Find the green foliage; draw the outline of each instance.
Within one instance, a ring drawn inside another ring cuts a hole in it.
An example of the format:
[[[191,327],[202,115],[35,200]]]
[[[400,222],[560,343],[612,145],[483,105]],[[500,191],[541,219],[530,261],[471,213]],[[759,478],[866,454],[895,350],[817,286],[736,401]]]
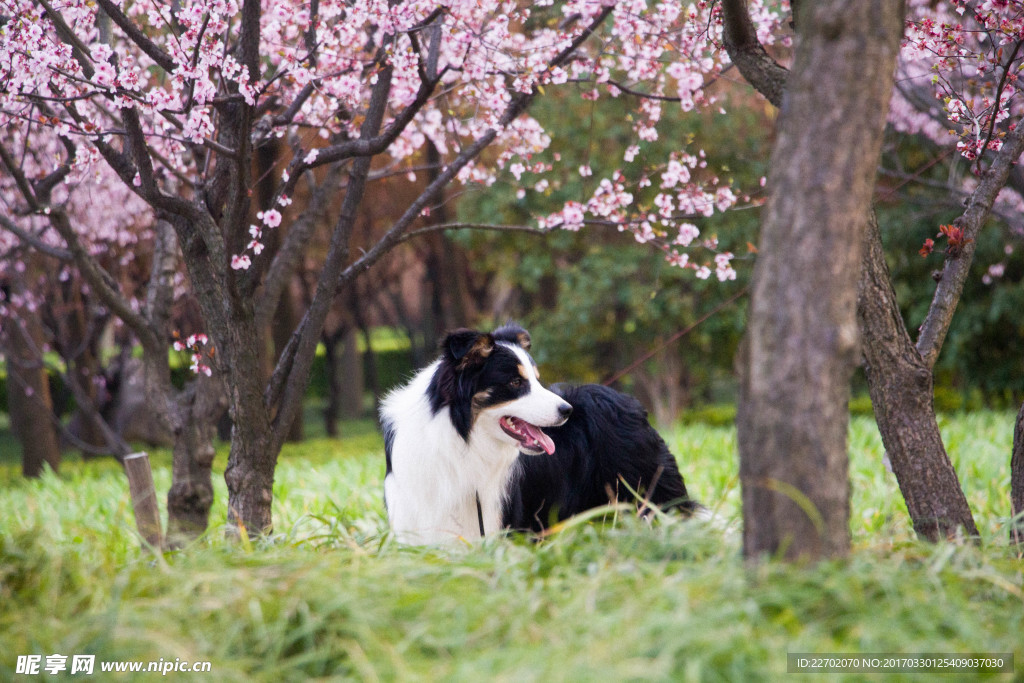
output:
[[[694,424],[665,433],[692,490],[715,514],[710,522],[659,521],[652,526],[621,513],[605,526],[579,523],[539,544],[520,538],[494,538],[453,548],[425,549],[399,547],[387,535],[381,495],[383,468],[380,439],[359,423],[343,441],[316,440],[285,448],[275,481],[275,538],[247,545],[229,545],[218,526],[192,547],[154,559],[140,548],[132,526],[127,487],[117,466],[70,464],[60,475],[27,482],[0,470],[0,625],[0,678],[11,679],[17,654],[95,654],[98,660],[210,660],[216,680],[301,681],[317,678],[408,680],[778,680],[789,652],[1013,652],[1024,655],[1021,565],[1005,544],[1007,457],[1013,414],[988,412],[942,419],[941,427],[984,536],[982,545],[923,544],[914,540],[895,482],[881,467],[881,441],[869,418],[854,418],[850,437],[854,549],[850,559],[801,568],[771,561],[753,568],[740,559],[735,434],[731,428]],[[167,490],[170,456],[154,453],[156,487]],[[224,520],[224,489],[218,475],[214,521]]]
[[[373,358],[375,362],[377,375],[382,393],[408,380],[414,370],[409,342],[406,338],[404,344],[390,344],[378,350],[375,346]],[[312,398],[325,398],[329,395],[328,377],[325,353],[320,345],[312,366],[309,384],[306,396]],[[369,367],[370,357],[363,354],[364,377]],[[365,352],[364,345],[360,343],[360,350]]]
[[[592,225],[575,234],[558,230],[545,237],[476,234],[462,237],[474,254],[474,264],[515,285],[518,296],[512,311],[540,341],[534,352],[548,376],[577,381],[600,381],[693,323],[743,286],[749,276],[746,243],[754,238],[756,212],[734,211],[694,220],[705,238],[720,237],[722,249],[737,253],[738,282],[700,281],[692,273],[668,264],[657,246],[637,244],[631,235]],[[586,202],[598,180],[621,168],[628,179],[641,166],[665,162],[671,152],[698,153],[692,142],[698,135],[707,154],[708,168],[694,174],[742,189],[757,189],[767,160],[766,127],[757,113],[739,106],[728,115],[685,113],[666,103],[664,118],[672,135],[655,142],[640,144],[641,152],[633,163],[623,162],[623,150],[635,143],[624,102],[599,107],[569,106],[556,98],[546,98],[531,112],[551,130],[567,131],[552,141],[551,150],[541,157],[549,161],[557,154],[557,179],[543,192],[535,191],[530,173],[517,182],[509,175],[485,193],[465,196],[459,203],[460,218],[472,222],[520,223],[561,208],[567,200]],[[666,351],[679,357],[684,370],[679,380],[687,392],[709,400],[715,384],[731,376],[732,358],[742,330],[745,308],[738,304],[706,321]],[[647,204],[658,191],[656,173],[653,187],[629,190]],[[690,256],[695,263],[710,262],[715,254],[695,245]],[[659,357],[645,364],[649,374],[665,372]],[[594,175],[584,179],[576,170],[582,165],[592,166]],[[523,198],[516,197],[520,188],[527,188]]]

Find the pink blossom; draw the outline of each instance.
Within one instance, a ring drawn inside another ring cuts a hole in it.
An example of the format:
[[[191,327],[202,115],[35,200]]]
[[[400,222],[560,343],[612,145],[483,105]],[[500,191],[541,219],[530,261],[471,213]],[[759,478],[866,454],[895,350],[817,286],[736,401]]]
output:
[[[236,255],[238,254],[232,256],[231,261],[231,268],[235,270],[247,270],[251,265],[251,258],[246,254]]]
[[[686,248],[688,246],[699,236],[700,232],[696,225],[689,223],[682,223],[679,227],[678,235],[675,240],[675,243]]]
[[[274,209],[270,209],[256,213],[258,218],[268,227],[273,228],[277,227],[281,224],[282,216],[278,210]]]

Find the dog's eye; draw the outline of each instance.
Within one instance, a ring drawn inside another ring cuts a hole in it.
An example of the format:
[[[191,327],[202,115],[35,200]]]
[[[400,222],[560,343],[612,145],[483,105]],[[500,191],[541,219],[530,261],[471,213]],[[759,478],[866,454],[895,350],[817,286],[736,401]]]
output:
[[[509,382],[509,386],[514,389],[518,389],[521,388],[524,382],[524,379],[520,377],[516,377]]]

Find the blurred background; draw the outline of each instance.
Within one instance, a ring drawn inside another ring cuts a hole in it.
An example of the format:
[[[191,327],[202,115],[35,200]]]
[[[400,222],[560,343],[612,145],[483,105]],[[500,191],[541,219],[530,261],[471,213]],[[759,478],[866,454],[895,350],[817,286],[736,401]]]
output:
[[[707,156],[701,172],[748,192],[732,209],[698,220],[702,238],[735,253],[736,280],[701,279],[667,262],[662,251],[612,227],[590,225],[578,232],[456,229],[426,233],[406,242],[337,299],[321,340],[303,414],[291,430],[293,440],[310,435],[340,435],[352,420],[373,421],[377,399],[434,357],[437,340],[449,329],[461,327],[488,329],[514,318],[530,330],[544,381],[607,382],[638,397],[660,427],[682,420],[729,424],[734,414],[733,357],[744,329],[745,291],[756,250],[759,200],[770,148],[773,110],[744,86],[724,78],[713,86],[722,108],[688,112],[666,106],[666,129],[675,131],[671,140],[649,143],[633,163],[666,158],[683,141],[699,138]],[[0,365],[0,459],[14,463],[21,453],[12,423],[58,423],[64,448],[88,456],[103,448],[103,422],[127,441],[169,444],[147,409],[134,340],[93,296],[75,271],[38,255],[22,259],[24,270],[7,269],[0,280],[3,299],[13,303],[31,292],[34,305],[1,307],[24,317],[34,342],[7,342]],[[998,228],[982,231],[975,266],[936,370],[936,406],[941,411],[1018,407],[1024,395],[1024,317],[1022,213],[997,206]],[[626,105],[582,110],[575,95],[572,108],[555,96],[540,99],[532,112],[548,130],[570,130],[542,154],[564,172],[553,182],[538,183],[504,172],[492,187],[452,186],[419,227],[453,224],[536,226],[535,218],[592,195],[597,181],[623,166],[622,151],[634,140]],[[922,136],[889,132],[876,199],[890,266],[909,330],[917,330],[930,300],[938,257],[924,258],[917,251],[962,209],[963,197],[950,190],[966,162]],[[371,246],[430,178],[429,174],[383,173],[372,184],[354,243]],[[324,223],[265,334],[267,373],[311,298],[330,225]],[[142,293],[150,272],[151,246],[142,241],[110,255],[104,264],[127,292]],[[196,304],[183,289],[173,311],[180,337],[205,331]],[[188,353],[169,350],[179,387],[192,376]],[[855,379],[853,411],[871,413],[862,376]],[[260,161],[269,168],[276,162],[272,145]],[[427,144],[422,163],[429,166],[437,152]],[[226,416],[221,423],[221,438],[230,432]]]

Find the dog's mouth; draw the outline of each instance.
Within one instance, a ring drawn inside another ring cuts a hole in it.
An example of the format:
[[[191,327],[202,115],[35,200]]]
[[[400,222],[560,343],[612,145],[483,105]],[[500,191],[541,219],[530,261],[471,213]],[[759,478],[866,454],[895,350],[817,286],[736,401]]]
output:
[[[555,450],[555,445],[551,438],[538,427],[519,418],[512,416],[503,416],[498,423],[507,434],[519,442],[521,450],[529,454],[539,454],[544,453],[551,455]]]

